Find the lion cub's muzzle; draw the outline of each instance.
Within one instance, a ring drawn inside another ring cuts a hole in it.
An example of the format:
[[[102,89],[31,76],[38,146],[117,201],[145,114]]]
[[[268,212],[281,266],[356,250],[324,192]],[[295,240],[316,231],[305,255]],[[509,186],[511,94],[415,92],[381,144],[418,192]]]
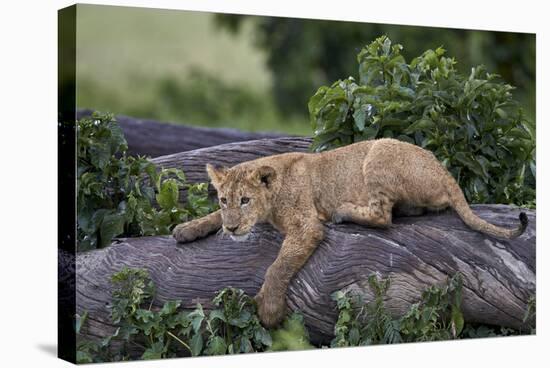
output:
[[[229,234],[232,240],[241,242],[247,240],[249,235],[249,230],[243,231],[243,228],[239,225],[231,226],[227,225],[223,225],[223,229],[226,234]]]

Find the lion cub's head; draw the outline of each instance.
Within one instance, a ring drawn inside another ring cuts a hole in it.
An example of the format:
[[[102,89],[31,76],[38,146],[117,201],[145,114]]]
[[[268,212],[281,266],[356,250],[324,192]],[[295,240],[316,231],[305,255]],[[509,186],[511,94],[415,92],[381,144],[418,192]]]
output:
[[[246,240],[251,229],[258,222],[264,221],[271,207],[270,200],[270,196],[273,182],[276,177],[276,172],[271,166],[263,166],[255,168],[245,168],[235,167],[230,169],[222,168],[216,168],[207,163],[207,171],[213,185],[217,191],[220,206],[222,213],[223,231],[231,236],[232,240],[241,241]]]

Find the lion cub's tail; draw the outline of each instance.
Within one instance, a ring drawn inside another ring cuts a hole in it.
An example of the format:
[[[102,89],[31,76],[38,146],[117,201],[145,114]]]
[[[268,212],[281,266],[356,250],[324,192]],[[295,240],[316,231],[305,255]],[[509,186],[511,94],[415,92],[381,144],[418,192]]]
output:
[[[511,229],[496,226],[482,219],[474,214],[466,200],[462,191],[452,176],[449,175],[451,179],[448,188],[449,188],[450,206],[455,209],[455,210],[462,220],[471,228],[477,231],[488,234],[495,237],[509,239],[515,238],[521,235],[525,230],[528,224],[528,220],[527,216],[523,211],[519,215],[520,223],[518,227]]]

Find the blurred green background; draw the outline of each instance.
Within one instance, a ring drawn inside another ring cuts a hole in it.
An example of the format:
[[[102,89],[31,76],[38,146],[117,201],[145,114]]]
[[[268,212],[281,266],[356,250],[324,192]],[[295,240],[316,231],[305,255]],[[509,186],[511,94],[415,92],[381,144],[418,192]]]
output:
[[[531,34],[463,30],[269,17],[225,15],[183,11],[88,5],[77,5],[77,106],[143,118],[205,126],[231,127],[254,131],[267,130],[307,135],[311,134],[307,111],[307,101],[321,85],[331,84],[335,80],[357,75],[356,55],[363,46],[382,34],[386,34],[395,42],[404,45],[403,55],[409,60],[427,49],[442,46],[458,61],[457,68],[467,73],[473,65],[485,64],[490,72],[500,74],[506,82],[515,86],[514,96],[522,105],[528,118],[535,122],[535,36]]]

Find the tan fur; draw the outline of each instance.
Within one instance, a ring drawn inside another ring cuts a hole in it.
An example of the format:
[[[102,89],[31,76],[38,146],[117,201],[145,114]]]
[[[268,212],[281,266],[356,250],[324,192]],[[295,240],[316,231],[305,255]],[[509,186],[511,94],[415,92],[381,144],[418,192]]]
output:
[[[348,221],[375,227],[389,227],[392,222],[392,211],[404,214],[420,214],[424,209],[439,210],[450,206],[455,209],[466,224],[475,230],[499,237],[510,238],[520,235],[526,227],[526,215],[520,215],[522,224],[517,229],[504,229],[488,223],[475,215],[470,209],[461,190],[453,178],[432,153],[417,146],[392,139],[369,140],[322,153],[289,153],[267,157],[243,163],[229,169],[217,169],[207,164],[207,171],[218,193],[221,209],[201,219],[178,225],[174,230],[174,237],[180,242],[188,242],[222,228],[236,240],[243,240],[256,223],[268,222],[285,235],[279,255],[267,271],[263,286],[256,297],[260,319],[265,326],[274,326],[284,319],[286,290],[291,279],[304,264],[323,238],[322,222],[329,221],[337,223]],[[249,203],[242,203],[242,197],[249,198]]]

